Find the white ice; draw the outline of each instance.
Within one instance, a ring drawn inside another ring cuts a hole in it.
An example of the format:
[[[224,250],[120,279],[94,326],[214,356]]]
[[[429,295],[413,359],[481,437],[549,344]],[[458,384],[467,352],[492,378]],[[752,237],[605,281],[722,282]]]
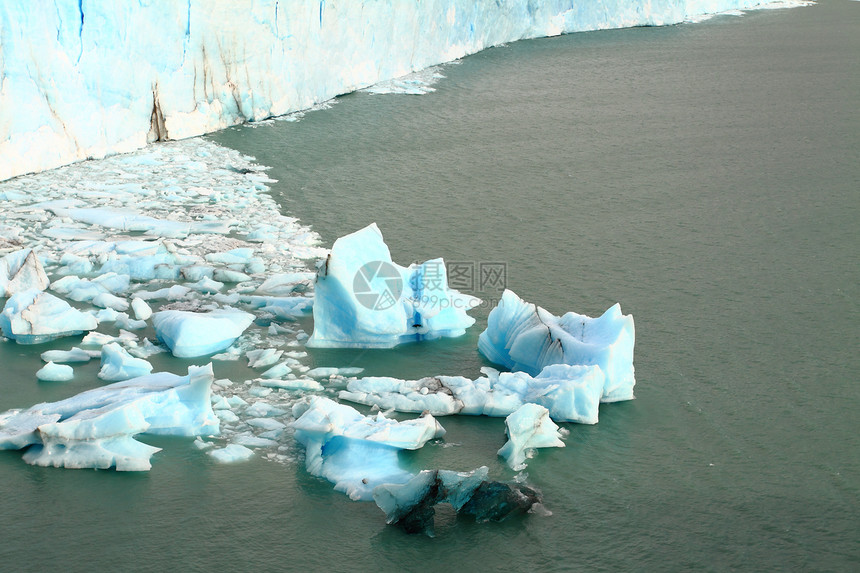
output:
[[[47,289],[50,283],[40,260],[32,249],[24,249],[6,255],[0,259],[0,297],[7,297],[26,290],[37,290],[42,291]]]
[[[74,378],[74,372],[72,367],[65,364],[56,364],[53,362],[49,361],[46,365],[36,372],[36,376],[38,380],[55,382],[68,381]]]

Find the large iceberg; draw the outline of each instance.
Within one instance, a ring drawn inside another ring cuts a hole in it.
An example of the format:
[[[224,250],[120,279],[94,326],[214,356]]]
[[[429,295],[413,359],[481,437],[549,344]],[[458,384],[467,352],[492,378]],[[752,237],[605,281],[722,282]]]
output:
[[[145,471],[151,468],[150,456],[161,449],[135,441],[134,436],[141,433],[184,436],[214,435],[219,433],[219,420],[211,409],[211,387],[214,377],[211,364],[203,367],[190,366],[187,377],[166,373],[154,374],[90,390],[59,402],[38,404],[24,411],[13,410],[0,414],[0,449],[16,449],[29,448],[24,455],[24,461],[34,465],[73,468],[115,468],[122,471]]]
[[[344,492],[354,500],[371,500],[374,487],[383,484],[407,483],[415,475],[400,467],[397,451],[419,449],[429,440],[443,436],[445,432],[431,414],[401,422],[386,417],[380,413],[376,417],[364,416],[354,409],[324,397],[315,397],[295,405],[294,414],[298,417],[293,424],[296,439],[306,448],[306,467],[310,473],[333,482],[336,490]]]
[[[8,299],[0,316],[0,328],[5,336],[21,344],[38,344],[66,336],[73,336],[97,328],[98,322],[94,316],[71,307],[67,302],[48,293],[37,290],[28,290],[17,293]]]
[[[443,259],[435,259],[406,268],[394,263],[380,231],[375,223],[336,240],[328,257],[319,268],[313,307],[314,331],[307,343],[308,347],[364,347],[389,348],[405,342],[460,336],[476,321],[466,313],[479,303],[478,299],[448,288],[446,268]]]
[[[297,0],[249,0],[238,5],[232,0],[94,2],[6,0],[0,8],[0,48],[0,180],[77,161],[130,151],[156,140],[186,138],[240,123],[290,113],[354,90],[511,41],[584,30],[679,23],[696,15],[764,5],[764,0],[608,0],[585,2],[578,0],[427,0],[396,3],[361,0],[345,2],[308,2]]]
[[[478,348],[489,360],[513,370],[520,370],[537,375],[545,366],[557,364],[584,365],[598,365],[605,375],[605,384],[601,399],[602,403],[633,399],[634,375],[633,356],[635,333],[633,316],[621,314],[620,304],[614,305],[597,319],[570,312],[558,317],[538,306],[525,302],[511,291],[506,290],[496,308],[489,315],[487,328],[479,336]]]
[[[387,377],[368,377],[350,381],[338,396],[343,400],[406,412],[428,412],[434,415],[462,414],[496,416],[507,416],[526,404],[538,404],[548,409],[550,417],[555,421],[597,424],[599,402],[603,391],[605,376],[599,367],[560,364],[546,367],[536,377],[524,372],[503,372],[487,367],[482,368],[483,376],[473,380],[460,376],[440,376],[423,378],[418,380],[403,380]]]

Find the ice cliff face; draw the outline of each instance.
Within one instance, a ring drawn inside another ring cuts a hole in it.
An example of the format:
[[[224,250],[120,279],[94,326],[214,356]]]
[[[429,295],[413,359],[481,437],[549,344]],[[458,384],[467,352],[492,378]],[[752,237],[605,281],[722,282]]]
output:
[[[752,7],[766,2],[758,0],[333,0],[129,0],[121,3],[86,0],[0,1],[0,180],[77,161],[137,149],[152,141],[190,137],[246,121],[259,120],[296,111],[341,94],[509,41],[583,30],[676,23],[701,14]]]

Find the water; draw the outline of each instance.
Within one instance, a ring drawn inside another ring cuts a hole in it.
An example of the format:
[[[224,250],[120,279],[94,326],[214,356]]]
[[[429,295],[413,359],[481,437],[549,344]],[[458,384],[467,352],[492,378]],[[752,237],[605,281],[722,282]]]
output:
[[[423,96],[349,95],[299,121],[228,130],[211,138],[256,156],[279,182],[273,192],[286,211],[312,226],[327,243],[376,220],[399,263],[439,256],[470,264],[505,263],[508,288],[556,313],[572,310],[594,315],[616,302],[637,320],[637,401],[602,406],[598,426],[573,426],[564,450],[543,450],[529,463],[529,482],[542,489],[552,515],[479,526],[440,510],[434,538],[407,536],[385,525],[376,506],[351,502],[296,464],[286,466],[257,459],[234,466],[219,466],[181,440],[146,440],[165,447],[146,476],[27,467],[16,452],[1,454],[0,569],[40,571],[61,562],[70,570],[111,570],[130,560],[132,569],[389,570],[427,569],[592,570],[856,569],[860,560],[858,336],[860,133],[860,3],[834,0],[810,8],[717,18],[701,24],[590,33],[512,44],[445,66],[436,92]],[[484,362],[474,349],[488,310],[477,311],[479,322],[464,338],[388,351],[312,351],[317,365],[364,365],[369,373],[413,377],[442,373],[475,375]],[[455,417],[441,419],[453,447],[430,446],[403,460],[413,466],[467,469],[487,463],[496,477],[511,477],[494,455],[504,441],[502,419]],[[6,380],[0,410],[29,391]],[[25,360],[15,346],[3,345],[2,364]],[[499,292],[475,283],[474,292],[491,301]]]

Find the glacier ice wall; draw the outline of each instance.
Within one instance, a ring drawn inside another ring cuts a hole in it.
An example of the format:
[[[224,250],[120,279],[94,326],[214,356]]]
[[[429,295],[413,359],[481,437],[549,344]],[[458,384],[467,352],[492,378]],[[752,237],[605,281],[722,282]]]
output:
[[[94,0],[7,0],[0,3],[0,179],[139,148],[153,141],[191,137],[246,121],[255,121],[307,108],[332,97],[510,41],[584,30],[677,23],[701,14],[754,7],[762,0],[421,0],[352,0],[348,2],[293,0],[129,0],[120,3]]]

